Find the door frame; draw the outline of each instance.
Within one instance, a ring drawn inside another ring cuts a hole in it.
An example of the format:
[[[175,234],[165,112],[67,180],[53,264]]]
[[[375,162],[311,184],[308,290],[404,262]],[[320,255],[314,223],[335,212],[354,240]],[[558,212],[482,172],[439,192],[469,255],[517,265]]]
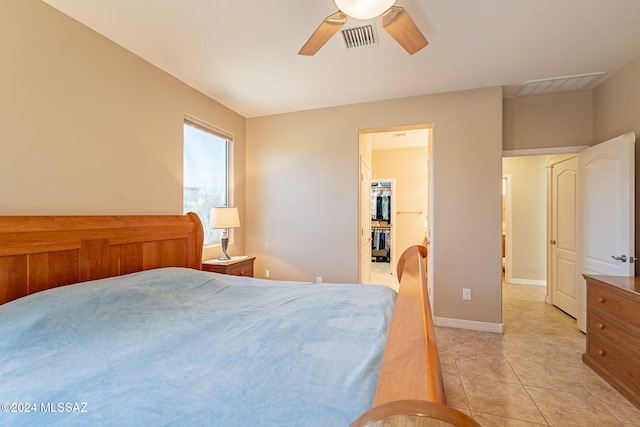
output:
[[[371,220],[364,221],[363,216],[364,214],[362,205],[363,206],[365,196],[362,193],[364,177],[363,172],[363,166],[367,167],[369,171],[369,177],[367,187],[370,188],[371,184],[371,165],[364,156],[360,155],[359,158],[359,166],[358,199],[358,279],[358,283],[371,283],[370,249],[371,243]],[[362,257],[364,257],[363,250],[363,243],[366,238],[369,243],[368,265],[363,265]],[[368,192],[368,200],[370,200],[370,189]],[[366,274],[367,277],[362,277]],[[368,211],[370,212],[370,207]]]
[[[512,282],[512,208],[512,174],[502,174],[503,179],[504,189],[506,218],[505,241],[505,280],[508,284]]]
[[[434,166],[432,150],[434,141],[433,123],[424,123],[424,124],[390,126],[389,127],[358,129],[358,149],[359,153],[358,178],[360,179],[361,170],[360,167],[361,158],[368,158],[362,154],[368,151],[369,155],[372,151],[371,142],[367,140],[366,136],[372,134],[384,132],[398,132],[416,130],[428,130],[429,134],[428,141],[428,177],[429,217],[425,223],[428,224],[428,230],[425,237],[428,246],[429,254],[427,258],[428,272],[428,284],[430,296],[432,295],[433,271],[434,273],[433,260],[433,254],[431,250],[431,244],[433,241],[433,199],[434,195],[433,186],[433,176],[432,172]],[[360,211],[362,205],[360,185],[358,183],[358,219],[359,223],[358,232],[358,239],[360,238],[361,226],[360,222],[362,214]],[[360,278],[362,266],[361,267],[362,259],[360,240],[358,240],[358,277]],[[369,156],[369,165],[373,173],[373,165]],[[392,270],[396,269],[392,259]],[[367,196],[367,200],[370,200],[370,191]],[[431,304],[433,308],[433,298],[431,298]]]

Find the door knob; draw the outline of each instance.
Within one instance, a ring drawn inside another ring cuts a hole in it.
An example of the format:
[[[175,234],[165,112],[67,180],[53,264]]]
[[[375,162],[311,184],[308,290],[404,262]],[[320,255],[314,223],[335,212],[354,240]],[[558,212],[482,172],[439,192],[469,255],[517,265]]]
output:
[[[623,263],[627,261],[627,256],[623,254],[624,255],[618,256],[620,257],[613,256],[611,257],[615,260],[622,261]]]
[[[553,246],[554,244],[555,246],[556,242],[555,240],[551,240],[550,242]]]

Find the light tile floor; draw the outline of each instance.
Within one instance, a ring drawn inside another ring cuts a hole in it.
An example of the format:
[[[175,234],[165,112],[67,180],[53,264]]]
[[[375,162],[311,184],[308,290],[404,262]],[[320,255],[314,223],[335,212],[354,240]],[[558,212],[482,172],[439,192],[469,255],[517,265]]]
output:
[[[397,291],[399,287],[399,283],[395,274],[395,268],[392,276],[390,263],[384,262],[371,262],[371,283],[385,285],[391,287]]]
[[[436,327],[437,337],[448,405],[467,413],[483,426],[506,426],[510,427],[539,426],[571,427],[640,426],[640,411],[617,392],[582,362],[581,356],[585,348],[585,335],[576,328],[575,320],[560,310],[545,303],[545,288],[537,286],[503,284],[503,309],[504,335],[459,329]],[[387,270],[382,271],[373,263],[372,282],[383,284],[389,280]],[[389,274],[392,283],[395,278]]]

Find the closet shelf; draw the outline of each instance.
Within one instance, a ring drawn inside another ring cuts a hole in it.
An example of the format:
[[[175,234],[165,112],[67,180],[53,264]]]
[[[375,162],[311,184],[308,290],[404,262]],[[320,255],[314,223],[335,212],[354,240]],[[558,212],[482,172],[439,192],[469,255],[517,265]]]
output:
[[[391,229],[391,225],[373,225],[372,223],[372,229],[389,230]]]

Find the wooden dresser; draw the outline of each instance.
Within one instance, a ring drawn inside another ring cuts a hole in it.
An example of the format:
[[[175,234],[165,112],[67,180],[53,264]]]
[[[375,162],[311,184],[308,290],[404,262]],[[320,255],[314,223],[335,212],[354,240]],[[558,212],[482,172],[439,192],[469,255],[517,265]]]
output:
[[[583,356],[583,361],[640,409],[640,278],[591,275],[584,275],[587,282],[587,341],[586,352]]]

